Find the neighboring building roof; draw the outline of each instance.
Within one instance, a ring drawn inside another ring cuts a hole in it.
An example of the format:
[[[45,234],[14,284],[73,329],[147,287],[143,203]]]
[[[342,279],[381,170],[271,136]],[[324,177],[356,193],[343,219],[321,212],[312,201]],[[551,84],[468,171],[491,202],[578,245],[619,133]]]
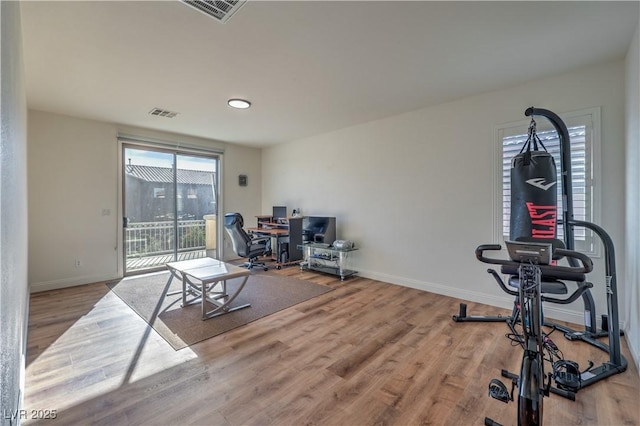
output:
[[[173,182],[173,168],[151,166],[133,165],[126,165],[125,169],[127,175],[149,182],[162,183],[169,183]],[[177,180],[179,184],[188,184],[211,185],[215,173],[210,172],[182,169],[177,169]]]

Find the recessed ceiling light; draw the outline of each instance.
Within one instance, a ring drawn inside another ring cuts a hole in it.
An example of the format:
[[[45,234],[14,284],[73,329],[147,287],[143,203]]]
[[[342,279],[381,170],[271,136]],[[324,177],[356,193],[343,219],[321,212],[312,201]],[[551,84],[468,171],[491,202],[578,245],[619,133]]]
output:
[[[227,104],[231,107],[239,109],[248,109],[251,105],[252,104],[248,101],[243,99],[229,99]]]

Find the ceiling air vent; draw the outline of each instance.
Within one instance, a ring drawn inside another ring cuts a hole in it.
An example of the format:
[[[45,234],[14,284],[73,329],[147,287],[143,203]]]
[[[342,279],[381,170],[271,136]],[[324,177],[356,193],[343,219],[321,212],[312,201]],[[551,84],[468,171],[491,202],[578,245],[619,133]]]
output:
[[[166,110],[159,108],[154,108],[148,113],[151,115],[169,118],[173,118],[178,115],[178,114],[179,113]]]
[[[184,3],[224,23],[243,5],[245,4],[247,0],[203,0],[199,1],[181,0]]]

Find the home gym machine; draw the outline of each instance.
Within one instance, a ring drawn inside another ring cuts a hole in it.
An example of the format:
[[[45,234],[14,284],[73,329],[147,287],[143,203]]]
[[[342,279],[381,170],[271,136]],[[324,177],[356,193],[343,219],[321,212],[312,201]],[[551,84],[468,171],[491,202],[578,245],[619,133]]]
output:
[[[616,276],[615,253],[613,241],[606,231],[598,225],[589,222],[574,220],[571,166],[571,149],[568,129],[562,119],[550,110],[529,107],[524,114],[531,118],[528,139],[520,154],[515,157],[512,164],[511,191],[512,198],[511,213],[510,240],[542,241],[556,238],[556,225],[562,226],[564,247],[568,250],[575,250],[574,228],[580,227],[589,230],[601,240],[604,250],[605,273],[604,286],[607,303],[607,315],[602,315],[601,330],[597,328],[595,301],[589,289],[582,293],[584,308],[584,331],[577,331],[565,326],[544,319],[544,326],[563,332],[566,339],[571,341],[580,340],[590,344],[609,354],[609,360],[598,367],[594,367],[591,361],[587,370],[579,371],[577,364],[573,370],[578,378],[570,394],[607,377],[624,372],[627,367],[627,360],[621,355]],[[557,132],[560,146],[560,164],[562,211],[562,219],[556,221],[555,210],[557,190],[548,192],[553,194],[543,202],[539,199],[534,203],[525,203],[526,199],[540,196],[534,194],[530,187],[551,188],[556,180],[555,164],[551,158],[551,164],[547,161],[550,156],[537,136],[534,116],[545,117],[553,126]],[[514,323],[519,321],[520,310],[516,299],[511,316],[476,316],[467,314],[467,305],[461,302],[458,315],[452,317],[455,322],[503,322]],[[535,230],[531,224],[536,217],[550,219],[538,221],[549,226],[553,225],[553,229]],[[546,212],[531,210],[531,204],[541,205],[546,204],[549,208]],[[503,289],[505,285],[499,275],[493,270],[488,271]],[[571,267],[578,267],[577,261],[572,258],[567,258]],[[516,170],[524,162],[526,171]],[[608,344],[597,339],[608,336]],[[538,143],[544,150],[544,154],[538,148]],[[514,202],[522,202],[516,206]],[[601,288],[596,284],[593,288]]]
[[[544,398],[553,392],[575,400],[573,390],[577,385],[579,373],[577,363],[565,360],[563,354],[543,330],[542,301],[564,304],[571,303],[593,285],[584,279],[593,267],[592,261],[585,255],[575,251],[561,249],[562,241],[548,239],[543,242],[532,242],[510,241],[506,242],[509,259],[501,259],[484,256],[485,251],[501,251],[501,245],[481,245],[476,250],[476,257],[482,262],[492,264],[501,265],[501,271],[510,275],[509,285],[519,288],[517,292],[506,287],[502,281],[498,281],[503,291],[516,297],[518,301],[520,321],[506,321],[511,331],[507,336],[514,344],[519,344],[523,350],[521,367],[518,375],[502,369],[502,376],[512,380],[511,392],[500,379],[492,379],[489,385],[489,396],[503,402],[518,401],[518,426],[542,426]],[[546,294],[567,294],[566,286],[561,280],[572,280],[579,284],[576,289],[568,298],[556,298]],[[577,259],[582,264],[579,268],[559,266],[553,261],[563,257]],[[486,416],[484,424],[488,426],[501,426],[495,421]],[[553,374],[547,372],[546,364],[550,364]],[[552,383],[555,379],[557,387],[552,389]],[[514,396],[516,388],[519,392]]]

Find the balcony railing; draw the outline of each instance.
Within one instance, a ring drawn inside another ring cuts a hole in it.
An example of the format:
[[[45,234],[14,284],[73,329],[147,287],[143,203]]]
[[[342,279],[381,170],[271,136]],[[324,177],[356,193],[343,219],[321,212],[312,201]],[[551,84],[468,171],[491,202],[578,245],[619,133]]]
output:
[[[145,222],[129,223],[126,229],[125,240],[126,258],[132,258],[144,256],[152,256],[164,254],[173,253],[176,237],[173,221],[163,221],[161,222]],[[177,242],[178,252],[201,250],[205,250],[205,220],[185,220],[177,222]]]

